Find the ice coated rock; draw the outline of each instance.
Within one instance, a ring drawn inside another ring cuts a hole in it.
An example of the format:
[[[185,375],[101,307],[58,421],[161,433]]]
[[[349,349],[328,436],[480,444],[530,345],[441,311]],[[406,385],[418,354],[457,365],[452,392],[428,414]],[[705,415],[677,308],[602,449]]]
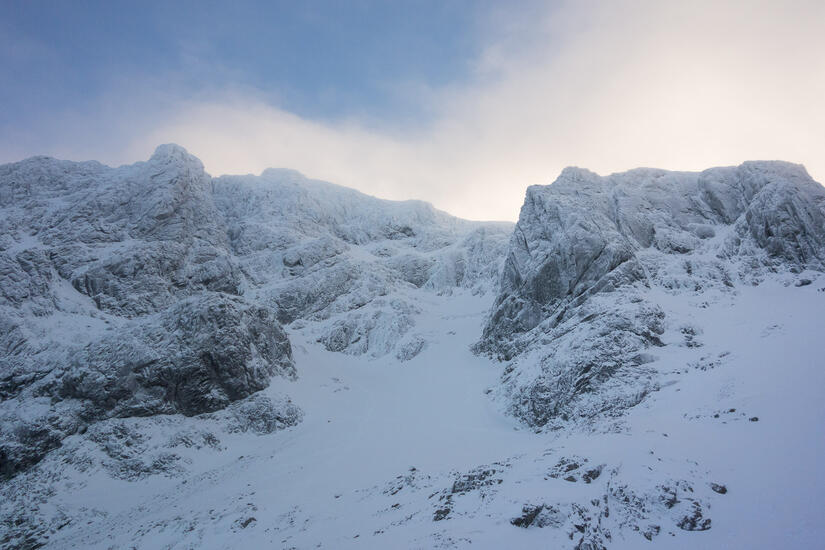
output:
[[[58,394],[61,398],[71,398],[89,401],[101,414],[119,416],[139,416],[178,412],[191,415],[217,410],[268,386],[272,375],[295,376],[290,345],[286,335],[270,311],[217,294],[184,300],[155,317],[145,319],[135,326],[90,344],[70,357],[68,370],[60,378]]]
[[[544,426],[553,419],[590,416],[632,406],[657,387],[657,379],[645,365],[656,358],[645,350],[662,344],[660,337],[667,325],[663,311],[645,289],[656,286],[672,292],[679,289],[700,293],[707,289],[732,287],[737,281],[757,283],[761,272],[825,270],[825,189],[809,177],[803,167],[782,162],[748,162],[738,167],[709,169],[699,174],[640,169],[604,177],[579,168],[566,168],[552,185],[529,187],[501,276],[500,291],[476,350],[507,360],[517,358],[505,371],[500,392],[512,412],[531,425]]]
[[[375,357],[391,354],[410,359],[427,345],[411,332],[416,305],[406,293],[417,286],[444,295],[460,287],[481,294],[494,288],[512,224],[467,222],[453,217],[419,201],[387,202],[336,185],[308,179],[294,171],[269,169],[260,176],[209,177],[200,161],[178,145],[161,145],[148,161],[113,169],[95,162],[78,163],[39,157],[0,166],[0,436],[0,471],[5,478],[30,467],[70,435],[106,418],[173,414],[198,415],[222,409],[267,387],[272,376],[296,377],[290,344],[280,323],[310,322],[318,340],[332,351]]]
[[[228,252],[226,232],[211,197],[211,179],[203,170],[201,163],[178,146],[160,146],[149,161],[114,169],[94,163],[74,163],[39,157],[0,167],[0,206],[5,211],[0,226],[2,257],[2,287],[18,292],[21,270],[31,273],[27,297],[48,311],[55,300],[53,286],[31,286],[54,272],[80,292],[92,298],[99,309],[118,315],[130,317],[154,312],[181,297],[204,289],[239,294],[240,275]]]
[[[144,317],[62,357],[51,356],[52,370],[22,379],[4,379],[8,387],[16,382],[19,398],[5,401],[0,420],[0,475],[10,476],[35,463],[66,436],[76,432],[90,422],[108,418],[180,413],[191,415],[215,411],[267,387],[272,376],[278,374],[288,378],[295,376],[291,350],[286,334],[268,310],[245,304],[240,300],[216,293],[187,299],[156,315]]]
[[[149,161],[113,169],[93,162],[75,163],[40,157],[0,166],[0,372],[0,473],[8,477],[35,463],[69,435],[102,418],[181,412],[188,415],[214,411],[268,386],[272,375],[295,376],[290,344],[272,311],[252,304],[242,297],[244,278],[229,247],[227,224],[214,204],[212,180],[199,161],[177,145],[161,145]]]
[[[412,318],[418,309],[406,290],[417,287],[445,295],[462,288],[479,294],[491,291],[498,277],[512,224],[472,222],[453,217],[419,201],[385,201],[333,184],[308,179],[294,171],[269,169],[260,176],[223,176],[214,180],[215,201],[227,222],[231,248],[253,287],[246,293],[262,304],[273,309],[281,323],[291,323],[299,319],[313,322],[318,340],[330,351],[378,357],[394,353],[409,355],[407,338],[414,325]]]

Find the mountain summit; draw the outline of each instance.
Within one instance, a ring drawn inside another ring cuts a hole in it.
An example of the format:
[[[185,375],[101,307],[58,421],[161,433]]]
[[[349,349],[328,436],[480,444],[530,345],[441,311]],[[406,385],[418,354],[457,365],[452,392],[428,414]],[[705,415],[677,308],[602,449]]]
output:
[[[603,177],[582,169],[568,167],[552,185],[529,187],[510,245],[502,275],[500,291],[477,349],[506,360],[525,356],[512,364],[502,381],[511,411],[529,424],[541,426],[567,418],[588,418],[637,404],[648,393],[660,387],[661,379],[651,366],[667,326],[689,323],[689,318],[667,318],[654,290],[670,295],[687,294],[717,300],[735,291],[736,286],[757,284],[773,273],[795,274],[825,269],[825,188],[813,181],[802,166],[781,162],[747,162],[738,167],[714,168],[696,174],[643,168]]]

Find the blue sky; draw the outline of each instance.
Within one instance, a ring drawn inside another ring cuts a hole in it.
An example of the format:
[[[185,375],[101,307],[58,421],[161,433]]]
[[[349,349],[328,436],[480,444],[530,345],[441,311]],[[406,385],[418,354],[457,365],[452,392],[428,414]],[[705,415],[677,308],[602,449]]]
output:
[[[644,166],[691,171],[753,159],[780,159],[804,164],[815,179],[825,182],[825,3],[821,0],[523,0],[453,0],[302,2],[113,1],[105,2],[0,0],[0,163],[39,154],[118,165],[146,159],[158,144],[175,141],[203,160],[209,173],[259,173],[267,167],[286,167],[388,199],[424,199],[449,212],[473,219],[516,219],[527,185],[551,183],[565,166],[576,165],[604,174]]]
[[[114,87],[136,85],[145,80],[191,94],[206,93],[229,86],[256,90],[264,100],[301,116],[324,119],[356,116],[414,120],[427,115],[407,90],[406,85],[434,87],[470,78],[473,61],[481,51],[479,29],[486,15],[485,3],[463,0],[398,2],[353,0],[316,2],[110,1],[5,1],[0,33],[4,34],[1,73],[14,76],[0,88],[4,124],[22,124],[41,111],[71,109],[96,99]]]

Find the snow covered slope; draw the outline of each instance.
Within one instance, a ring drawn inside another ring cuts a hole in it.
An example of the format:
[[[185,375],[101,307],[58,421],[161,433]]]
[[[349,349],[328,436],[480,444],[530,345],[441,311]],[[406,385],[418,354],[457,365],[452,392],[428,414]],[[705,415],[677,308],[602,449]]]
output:
[[[816,547],[823,538],[825,434],[821,330],[825,291],[825,193],[800,167],[783,163],[753,163],[692,174],[643,169],[606,177],[570,168],[550,187],[530,187],[518,226],[460,221],[423,203],[383,201],[281,169],[259,175],[210,178],[194,158],[177,146],[161,146],[149,162],[119,168],[38,158],[0,167],[0,338],[0,548],[502,548],[737,548]]]
[[[403,364],[390,356],[373,360],[327,351],[302,330],[289,330],[299,377],[287,390],[304,412],[303,423],[270,434],[250,405],[197,417],[165,416],[105,420],[72,437],[35,467],[5,483],[0,509],[10,525],[27,525],[30,539],[51,548],[236,548],[409,548],[643,548],[651,544],[662,549],[816,547],[823,536],[825,432],[821,331],[825,278],[821,276],[801,288],[772,279],[757,287],[743,286],[725,300],[697,308],[690,296],[662,294],[664,311],[691,311],[695,324],[704,327],[700,348],[669,344],[661,352],[664,387],[627,412],[620,422],[596,419],[592,431],[566,430],[537,434],[500,412],[485,391],[496,386],[502,367],[468,350],[480,332],[492,297],[461,292],[442,297],[418,288],[411,291],[423,311],[414,319],[425,331],[430,346]],[[255,394],[264,398],[277,395],[272,387]]]

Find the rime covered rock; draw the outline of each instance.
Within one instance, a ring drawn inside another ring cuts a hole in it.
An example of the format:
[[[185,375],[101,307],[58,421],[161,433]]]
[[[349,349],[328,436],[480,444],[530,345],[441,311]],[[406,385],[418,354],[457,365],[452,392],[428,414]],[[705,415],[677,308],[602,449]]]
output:
[[[656,375],[644,365],[653,361],[668,321],[648,288],[701,293],[711,288],[732,288],[737,282],[758,283],[761,274],[777,271],[825,270],[825,188],[812,180],[801,166],[780,162],[748,162],[738,167],[714,168],[697,174],[640,169],[604,177],[579,168],[567,168],[552,185],[529,187],[501,276],[499,294],[476,349],[504,360],[516,359],[505,371],[500,392],[510,410],[530,424],[542,426],[556,418],[587,417],[632,406],[657,387]]]
[[[149,317],[134,326],[88,345],[70,357],[68,369],[60,378],[58,393],[60,397],[89,401],[102,414],[118,416],[138,416],[178,412],[191,415],[217,410],[268,386],[272,375],[295,376],[290,345],[287,336],[270,311],[216,294],[181,301],[156,317]]]
[[[113,169],[93,162],[76,163],[38,157],[0,167],[0,431],[0,471],[5,478],[33,465],[68,436],[86,429],[87,423],[110,417],[142,416],[179,412],[190,415],[217,410],[268,386],[272,375],[295,376],[289,341],[272,310],[254,305],[243,297],[244,276],[230,248],[227,224],[214,203],[212,180],[198,160],[176,145],[163,145],[145,162]]]
[[[69,436],[103,419],[180,413],[194,416],[220,410],[267,387],[272,377],[295,378],[290,343],[280,323],[307,322],[327,349],[352,355],[414,357],[427,343],[411,333],[418,309],[407,291],[418,287],[440,294],[462,288],[479,294],[491,290],[497,279],[511,224],[462,221],[419,201],[385,201],[285,170],[267,170],[260,176],[209,177],[200,161],[177,145],[161,145],[148,161],[113,169],[95,162],[78,163],[40,157],[0,166],[0,472],[7,477],[29,468]],[[263,422],[275,429],[292,421]]]
[[[149,161],[118,168],[110,168],[94,163],[75,163],[38,157],[0,167],[0,204],[5,214],[0,226],[3,237],[3,288],[17,288],[19,275],[8,264],[15,261],[21,270],[40,270],[30,285],[52,270],[78,291],[92,298],[98,308],[111,313],[130,317],[153,312],[185,295],[202,290],[211,290],[239,294],[240,276],[226,248],[227,237],[211,196],[211,180],[197,159],[178,146],[166,145],[158,148]],[[32,297],[48,298],[51,290],[41,284]],[[48,262],[37,261],[38,254],[48,257]]]
[[[331,351],[376,357],[397,353],[408,356],[408,332],[414,325],[413,316],[418,310],[413,300],[407,297],[406,289],[419,288],[446,295],[459,288],[478,293],[490,292],[497,281],[512,224],[472,222],[455,218],[421,201],[386,201],[329,183],[309,179],[294,171],[267,169],[259,176],[223,176],[214,180],[214,199],[227,223],[231,248],[252,285],[249,293],[262,304],[275,310],[282,324],[302,320],[314,323],[318,341]]]

